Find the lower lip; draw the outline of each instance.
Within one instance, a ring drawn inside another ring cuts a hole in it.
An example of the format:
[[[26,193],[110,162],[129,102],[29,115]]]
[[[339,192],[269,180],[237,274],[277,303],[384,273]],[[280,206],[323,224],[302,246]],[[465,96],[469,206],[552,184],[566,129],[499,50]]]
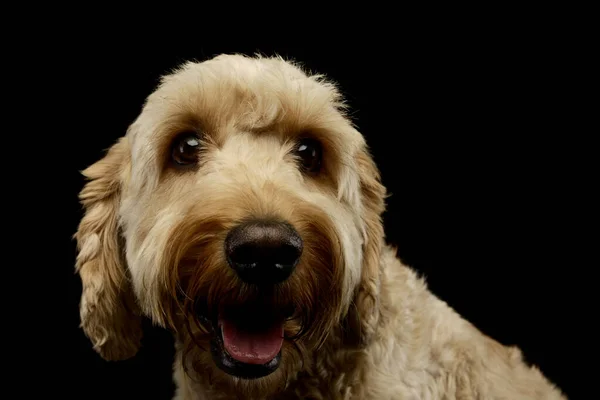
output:
[[[271,361],[265,364],[247,364],[239,361],[230,356],[224,348],[223,342],[222,332],[220,328],[218,334],[214,335],[213,340],[211,340],[211,354],[216,365],[222,370],[230,375],[240,378],[249,380],[261,378],[269,375],[276,371],[280,364],[282,356],[281,350]]]

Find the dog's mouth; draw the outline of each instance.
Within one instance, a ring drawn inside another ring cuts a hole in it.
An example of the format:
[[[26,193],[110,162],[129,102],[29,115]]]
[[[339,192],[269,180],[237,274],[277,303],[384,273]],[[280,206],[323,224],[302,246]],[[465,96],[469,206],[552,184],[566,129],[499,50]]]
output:
[[[285,315],[262,307],[246,307],[231,309],[225,309],[220,312],[217,321],[213,325],[213,335],[211,343],[211,353],[214,361],[219,368],[230,375],[247,379],[254,379],[266,376],[276,371],[280,364],[282,356],[281,351],[284,339],[284,329]]]

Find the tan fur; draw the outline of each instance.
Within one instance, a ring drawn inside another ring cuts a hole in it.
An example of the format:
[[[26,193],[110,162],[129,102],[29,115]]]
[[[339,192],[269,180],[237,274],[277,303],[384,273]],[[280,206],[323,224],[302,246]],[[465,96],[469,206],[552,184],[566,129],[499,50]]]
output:
[[[381,217],[386,193],[363,137],[344,115],[344,103],[334,85],[283,59],[224,55],[202,63],[189,63],[164,78],[126,134],[102,159],[83,172],[89,180],[80,194],[86,212],[76,235],[79,252],[76,266],[83,283],[81,307],[82,327],[98,352],[106,359],[123,359],[135,355],[141,339],[140,314],[172,331],[178,343],[173,375],[178,387],[175,398],[182,400],[223,399],[560,399],[566,398],[537,369],[525,366],[518,349],[504,346],[487,337],[429,292],[423,280],[398,260],[394,250],[386,245]],[[286,324],[281,367],[263,379],[247,380],[232,377],[217,368],[208,351],[211,329],[199,315],[211,317],[219,307],[240,305],[261,300],[278,307],[291,307],[297,312]],[[225,261],[223,242],[228,230],[250,216],[284,219],[293,225],[305,241],[303,256],[291,277],[266,297],[256,287],[242,283]],[[171,142],[184,131],[199,132],[203,143],[198,167],[185,170],[175,168],[169,162]],[[321,141],[324,151],[323,169],[317,177],[301,173],[291,150],[298,137],[309,136]]]
[[[80,193],[80,199],[87,212],[81,221],[76,236],[79,251],[76,265],[83,284],[83,291],[80,308],[81,324],[86,334],[92,341],[96,350],[105,358],[109,360],[125,359],[135,355],[139,347],[142,333],[141,328],[141,321],[132,295],[123,261],[123,254],[118,233],[118,211],[120,186],[122,181],[121,175],[126,167],[128,156],[127,139],[125,138],[115,145],[102,160],[82,172],[90,181]]]

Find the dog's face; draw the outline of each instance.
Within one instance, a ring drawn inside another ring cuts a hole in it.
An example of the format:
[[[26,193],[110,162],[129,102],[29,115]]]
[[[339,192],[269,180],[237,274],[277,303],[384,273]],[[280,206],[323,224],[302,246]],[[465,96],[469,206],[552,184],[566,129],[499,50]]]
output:
[[[342,113],[341,99],[334,87],[319,77],[310,77],[293,65],[280,59],[221,56],[202,63],[190,63],[168,76],[148,98],[141,113],[125,135],[104,158],[83,172],[90,180],[80,195],[86,211],[76,236],[79,248],[77,265],[84,287],[81,306],[82,326],[102,356],[110,360],[134,356],[140,341],[139,314],[173,331],[181,344],[182,360],[187,371],[225,388],[260,394],[276,391],[305,366],[309,355],[334,333],[355,346],[366,343],[377,318],[376,307],[379,277],[379,250],[384,236],[381,225],[384,191],[363,139]]]

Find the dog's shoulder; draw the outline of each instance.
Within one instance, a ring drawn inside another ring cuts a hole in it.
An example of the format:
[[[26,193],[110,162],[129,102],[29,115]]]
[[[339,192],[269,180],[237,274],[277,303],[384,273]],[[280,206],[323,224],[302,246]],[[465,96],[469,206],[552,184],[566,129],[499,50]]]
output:
[[[506,346],[487,336],[429,290],[424,278],[398,258],[395,249],[387,247],[382,256],[381,312],[379,329],[374,342],[368,350],[367,365],[370,391],[377,395],[366,398],[383,398],[390,393],[400,393],[421,398],[446,398],[449,393],[454,393],[455,398],[466,399],[482,398],[515,399],[566,399],[560,390],[550,383],[537,367],[526,364],[519,349],[513,346]]]

